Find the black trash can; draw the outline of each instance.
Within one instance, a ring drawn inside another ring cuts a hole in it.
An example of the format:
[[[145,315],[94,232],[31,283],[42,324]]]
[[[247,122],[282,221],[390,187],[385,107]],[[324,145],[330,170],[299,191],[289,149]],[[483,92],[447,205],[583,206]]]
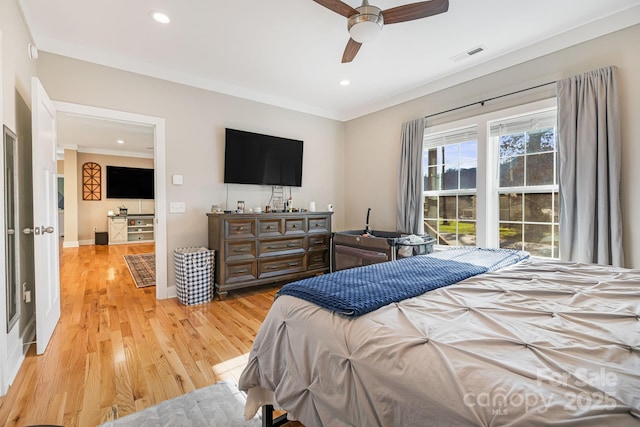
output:
[[[95,235],[95,245],[107,245],[108,243],[108,232],[97,232],[96,230]]]

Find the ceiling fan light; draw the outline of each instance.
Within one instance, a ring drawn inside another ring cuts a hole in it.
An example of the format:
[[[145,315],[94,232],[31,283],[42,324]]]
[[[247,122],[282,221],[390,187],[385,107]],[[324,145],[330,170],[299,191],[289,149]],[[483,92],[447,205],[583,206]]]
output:
[[[370,6],[367,4],[356,9],[359,13],[349,18],[348,25],[348,30],[352,39],[360,43],[369,42],[375,39],[381,31],[384,23],[383,16],[380,9],[374,6]]]
[[[382,30],[382,26],[375,22],[369,21],[363,21],[352,26],[349,31],[351,38],[357,42],[362,43],[369,42],[375,39]]]

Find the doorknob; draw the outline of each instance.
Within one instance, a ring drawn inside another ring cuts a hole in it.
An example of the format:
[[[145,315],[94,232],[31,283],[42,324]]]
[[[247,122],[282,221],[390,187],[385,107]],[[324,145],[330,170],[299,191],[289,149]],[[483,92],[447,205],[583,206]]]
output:
[[[54,227],[51,226],[47,227],[42,226],[41,229],[42,233],[53,233],[54,231]]]
[[[24,228],[23,231],[24,234],[28,235],[34,232],[34,229],[30,228]]]
[[[13,229],[8,229],[7,232],[8,235],[13,235],[15,234],[15,230]]]

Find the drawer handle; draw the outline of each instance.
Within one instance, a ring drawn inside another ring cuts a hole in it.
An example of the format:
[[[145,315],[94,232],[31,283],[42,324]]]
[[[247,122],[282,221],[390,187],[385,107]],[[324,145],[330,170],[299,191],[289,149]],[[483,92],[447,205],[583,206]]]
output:
[[[319,227],[323,225],[320,223],[315,223],[314,225],[315,227]]]
[[[265,247],[268,249],[280,249],[296,247],[298,246],[294,243],[289,243],[285,245],[271,245]]]
[[[244,269],[240,270],[236,270],[235,272],[236,274],[241,273],[247,273],[250,271],[247,269]]]
[[[241,253],[249,251],[249,249],[247,248],[237,248],[233,250],[233,251],[237,253]]]
[[[323,258],[321,257],[317,257],[313,259],[313,262],[322,262],[323,260]]]
[[[273,226],[269,225],[265,227],[268,231],[269,230],[273,228]]]
[[[316,241],[314,241],[313,244],[316,245],[323,245],[324,243],[324,241],[320,240]]]
[[[298,226],[296,224],[292,224],[292,228],[296,228]]]
[[[290,267],[301,265],[297,262],[291,262],[287,264],[289,265],[287,266],[291,266]]]
[[[237,226],[236,229],[237,231],[241,231],[244,230],[244,226]]]
[[[273,270],[281,268],[281,266],[279,265],[271,265],[267,267],[268,269]]]

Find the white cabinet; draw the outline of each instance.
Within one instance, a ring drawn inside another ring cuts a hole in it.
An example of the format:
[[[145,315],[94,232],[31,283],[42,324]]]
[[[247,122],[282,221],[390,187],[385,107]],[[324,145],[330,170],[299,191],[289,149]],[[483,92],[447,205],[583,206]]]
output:
[[[127,220],[126,216],[111,216],[109,223],[109,244],[127,243]]]
[[[137,214],[139,215],[115,216],[109,217],[109,244],[116,244],[142,242],[154,242],[154,215],[150,214]]]
[[[154,216],[150,215],[127,215],[127,238],[128,242],[149,242],[154,241]]]

